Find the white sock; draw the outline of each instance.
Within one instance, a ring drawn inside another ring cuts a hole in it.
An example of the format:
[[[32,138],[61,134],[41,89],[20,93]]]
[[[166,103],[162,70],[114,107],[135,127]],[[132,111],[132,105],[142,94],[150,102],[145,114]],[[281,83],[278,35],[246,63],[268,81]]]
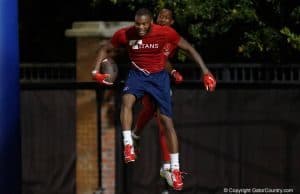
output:
[[[164,163],[163,166],[163,170],[170,170],[171,166],[171,164],[169,163]]]
[[[171,164],[171,168],[172,170],[177,169],[179,170],[179,153],[172,153],[171,155],[170,153]]]
[[[128,145],[126,144],[132,145],[133,143],[131,132],[131,130],[125,130],[121,133],[123,133],[123,139],[124,145]]]

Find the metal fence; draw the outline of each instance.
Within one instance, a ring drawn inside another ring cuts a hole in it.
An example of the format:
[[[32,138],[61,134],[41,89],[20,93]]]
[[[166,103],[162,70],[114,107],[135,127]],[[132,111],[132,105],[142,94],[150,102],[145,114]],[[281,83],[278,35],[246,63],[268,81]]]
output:
[[[300,77],[300,64],[281,65],[251,64],[208,64],[208,66],[217,79],[218,83],[239,83],[237,84],[245,83],[252,84],[250,83],[287,84],[295,84],[299,83]],[[67,81],[72,81],[76,80],[76,68],[75,64],[71,63],[65,63],[33,64],[25,63],[21,64],[20,73],[20,82],[32,82]],[[185,80],[189,81],[194,80],[198,80],[201,75],[200,71],[194,65],[188,64],[190,65],[183,65],[177,68],[184,76]],[[122,76],[127,71],[128,67],[124,64],[119,66],[121,74]]]

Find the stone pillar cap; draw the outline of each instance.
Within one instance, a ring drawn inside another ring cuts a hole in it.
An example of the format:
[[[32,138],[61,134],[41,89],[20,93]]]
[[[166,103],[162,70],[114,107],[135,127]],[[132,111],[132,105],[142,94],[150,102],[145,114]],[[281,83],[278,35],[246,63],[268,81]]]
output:
[[[119,29],[123,27],[125,27],[133,25],[133,22],[129,21],[81,21],[79,22],[73,22],[72,27],[72,29],[67,29],[65,32],[65,36],[70,37],[94,37],[111,38],[114,33]]]

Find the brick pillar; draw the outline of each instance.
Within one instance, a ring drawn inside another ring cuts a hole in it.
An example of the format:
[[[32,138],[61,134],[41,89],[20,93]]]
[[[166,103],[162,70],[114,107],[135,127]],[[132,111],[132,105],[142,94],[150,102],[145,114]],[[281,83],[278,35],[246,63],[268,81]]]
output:
[[[102,169],[102,182],[103,186],[105,189],[105,194],[115,194],[115,164],[116,166],[115,159],[115,128],[114,123],[110,122],[114,120],[113,116],[114,112],[114,96],[109,93],[113,91],[108,91],[104,94],[106,94],[104,98],[105,102],[102,105],[102,110],[101,114],[102,118]]]
[[[98,159],[98,146],[97,137],[98,133],[97,128],[97,109],[96,96],[95,91],[87,90],[77,90],[77,110],[76,133],[76,146],[77,150],[76,173],[76,188],[77,194],[90,194],[98,189],[98,181],[99,177],[98,172],[98,162],[100,162]],[[76,73],[77,81],[91,81],[90,73],[92,68],[93,59],[95,56],[95,50],[97,46],[97,39],[88,37],[81,37],[77,39]]]
[[[97,104],[95,91],[85,90],[77,90],[77,110],[76,133],[76,149],[77,154],[76,169],[76,194],[91,194],[99,189],[99,178],[102,178],[102,187],[105,189],[104,194],[115,194],[115,128],[111,121],[110,114],[113,110],[113,95],[110,95],[110,90],[105,93],[101,114],[102,115],[97,115]],[[76,51],[76,65],[77,81],[91,81],[91,74],[96,56],[96,51],[100,41],[111,37],[115,31],[123,26],[127,26],[131,24],[130,22],[74,22],[71,29],[66,30],[65,34],[69,37],[76,37]],[[102,122],[101,130],[102,148],[102,161],[99,161],[98,154],[98,144],[97,117],[101,116]],[[102,174],[98,175],[100,162],[102,162]]]

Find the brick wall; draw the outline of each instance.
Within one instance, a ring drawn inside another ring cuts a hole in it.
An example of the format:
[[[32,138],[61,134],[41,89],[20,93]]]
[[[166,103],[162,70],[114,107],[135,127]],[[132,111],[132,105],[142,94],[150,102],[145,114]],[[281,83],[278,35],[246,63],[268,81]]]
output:
[[[99,178],[102,177],[102,186],[105,190],[105,194],[115,194],[115,129],[113,123],[113,99],[114,95],[109,91],[105,91],[104,102],[102,106],[101,118],[102,122],[101,130],[102,148],[101,153],[102,157],[102,161],[99,161],[98,155],[97,128],[97,118],[96,99],[95,92],[91,91],[77,91],[77,136],[76,140],[77,152],[76,177],[76,194],[90,194],[99,189]],[[76,48],[77,53],[76,56],[76,76],[78,81],[91,81],[91,71],[93,68],[96,57],[96,51],[99,45],[100,41],[99,37],[103,37],[107,38],[111,37],[114,32],[122,27],[132,25],[132,22],[115,22],[93,21],[84,21],[82,22],[74,22],[72,25],[72,29],[68,29],[64,32],[66,36],[76,38],[77,43]],[[101,166],[102,174],[99,176],[99,166]]]
[[[113,101],[109,91],[105,91],[105,101],[102,106],[101,118],[102,122],[101,130],[102,148],[101,152],[102,156],[102,161],[99,161],[97,147],[98,149],[97,110],[96,96],[94,91],[77,91],[77,137],[76,141],[77,147],[76,178],[76,188],[77,194],[90,194],[99,189],[99,178],[102,177],[102,186],[105,190],[104,194],[114,194],[115,180],[115,130],[114,125],[110,122],[111,113],[113,105]],[[100,40],[96,38],[77,38],[77,60],[76,64],[77,78],[78,81],[91,81],[90,73],[93,68],[94,61],[96,56],[96,50]],[[102,166],[102,175],[98,174],[99,170],[99,166]]]
[[[102,106],[102,184],[105,189],[105,194],[114,194],[115,192],[115,129],[113,121],[114,106],[113,101],[113,95],[109,95],[109,101],[105,101],[105,102]],[[111,94],[109,91],[105,94]]]
[[[98,170],[98,156],[97,143],[97,118],[95,100],[95,92],[87,91],[77,91],[77,107],[76,146],[77,157],[76,164],[76,188],[77,194],[92,194],[98,187],[98,177],[99,179]]]

